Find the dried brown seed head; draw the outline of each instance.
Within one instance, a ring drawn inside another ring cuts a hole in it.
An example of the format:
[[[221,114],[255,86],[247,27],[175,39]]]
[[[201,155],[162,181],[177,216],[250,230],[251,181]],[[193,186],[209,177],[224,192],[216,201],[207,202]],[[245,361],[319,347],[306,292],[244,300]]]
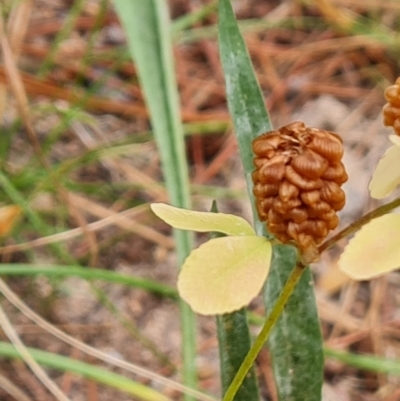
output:
[[[331,230],[336,228],[339,222],[339,220],[334,210],[331,209],[329,212],[320,216],[321,219],[327,222],[328,229]]]
[[[384,122],[384,126],[393,126],[398,119],[400,115],[400,107],[396,107],[388,103],[383,107]]]
[[[285,176],[287,180],[298,187],[299,189],[308,191],[310,190],[322,188],[323,184],[322,180],[318,179],[310,179],[296,172],[292,166],[288,165],[285,170]]]
[[[301,153],[292,159],[291,165],[296,172],[301,175],[310,179],[318,179],[324,174],[328,167],[329,163],[324,157],[313,151],[308,149],[306,149]]]
[[[307,220],[308,220],[309,216],[306,210],[303,209],[305,208],[297,207],[292,209],[291,209],[287,212],[285,217],[288,219],[292,220],[295,223],[301,223]]]
[[[301,193],[300,197],[304,204],[307,205],[311,205],[320,200],[321,196],[320,190],[314,190],[310,191],[306,191]]]
[[[258,154],[260,157],[264,157],[271,158],[278,146],[282,139],[277,135],[272,134],[272,135],[267,134],[263,134],[255,139],[252,144],[254,152]]]
[[[336,211],[339,211],[344,207],[345,203],[345,199],[341,200],[343,201],[337,202],[332,202],[331,205],[332,209]]]
[[[275,198],[274,197],[274,201],[272,205],[272,209],[282,215],[285,215],[289,210],[299,206],[301,205],[301,200],[297,198],[293,199],[289,199],[287,202],[283,202],[279,197]]]
[[[283,179],[285,172],[285,163],[283,155],[276,155],[269,160],[264,159],[262,160],[267,160],[259,168],[258,173],[258,177],[261,183],[265,184],[266,183],[279,183]]]
[[[332,181],[326,181],[325,179],[323,187],[322,187],[319,192],[318,192],[321,198],[321,199],[329,203],[336,202],[341,202],[345,200],[345,196],[339,185],[336,182]]]
[[[280,224],[278,223],[283,223],[285,220],[280,214],[276,212],[272,209],[270,209],[268,213],[268,221],[271,223]]]
[[[331,206],[326,202],[322,201],[320,201],[308,206],[307,207],[307,211],[308,209],[310,216],[312,213],[313,217],[319,217],[327,213],[331,210]]]
[[[400,136],[400,78],[397,78],[395,84],[390,86],[385,90],[384,94],[386,99],[388,103],[383,107],[384,125],[393,127],[396,134]]]
[[[398,85],[391,85],[385,90],[384,95],[386,100],[391,104],[396,107],[400,107],[400,86]]]
[[[299,224],[294,224],[295,227],[298,234],[302,233],[313,236],[314,237],[314,241],[317,241],[317,243],[321,242],[323,238],[325,238],[328,232],[327,225],[325,221],[321,220],[318,220],[311,219]]]
[[[340,186],[347,180],[347,175],[341,160],[343,153],[342,139],[335,133],[307,127],[301,122],[295,122],[277,130],[261,135],[253,141],[254,160],[255,170],[252,175],[254,186],[253,192],[256,198],[256,206],[260,219],[267,222],[269,230],[283,243],[295,241],[303,256],[308,262],[314,260],[318,254],[317,245],[324,240],[329,231],[337,227],[339,221],[336,212],[344,206],[345,196]]]
[[[341,184],[347,181],[348,177],[343,164],[340,162],[334,162],[336,163],[330,165],[324,173],[321,178],[328,181],[332,181],[340,185]]]
[[[319,154],[331,162],[340,162],[343,155],[343,147],[341,138],[335,134],[330,132],[324,131],[318,131],[315,129],[313,129],[313,136],[311,141],[308,146],[310,149]]]
[[[253,192],[256,197],[264,198],[277,195],[279,194],[280,187],[278,183],[274,184],[263,184],[259,181],[253,188]]]
[[[297,198],[299,194],[299,188],[293,184],[286,180],[283,180],[278,187],[278,191],[279,197],[283,202],[287,202],[291,199]]]

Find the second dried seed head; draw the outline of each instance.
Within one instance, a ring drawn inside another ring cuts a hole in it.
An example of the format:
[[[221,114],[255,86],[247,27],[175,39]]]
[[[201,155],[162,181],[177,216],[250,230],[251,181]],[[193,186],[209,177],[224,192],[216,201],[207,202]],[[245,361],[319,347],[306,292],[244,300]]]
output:
[[[307,127],[301,122],[295,122],[276,130],[263,134],[255,139],[252,144],[255,156],[254,160],[255,170],[252,175],[254,186],[253,192],[256,198],[256,208],[261,221],[266,221],[269,230],[283,243],[294,241],[302,254],[304,259],[309,262],[317,257],[317,245],[323,241],[330,230],[336,228],[339,222],[336,212],[342,209],[345,203],[345,195],[340,187],[348,178],[342,161],[343,151],[342,140],[337,134],[323,130]]]
[[[400,136],[400,78],[397,78],[395,84],[387,87],[384,93],[386,99],[388,103],[384,106],[383,110],[384,120],[384,125],[393,127],[396,134]]]

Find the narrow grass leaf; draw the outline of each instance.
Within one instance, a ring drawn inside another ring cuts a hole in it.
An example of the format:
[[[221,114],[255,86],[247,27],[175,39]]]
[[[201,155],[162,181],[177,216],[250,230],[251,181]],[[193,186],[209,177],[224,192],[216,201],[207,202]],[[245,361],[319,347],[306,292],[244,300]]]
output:
[[[346,247],[339,261],[339,266],[341,270],[352,278],[358,280],[367,280],[391,271],[400,268],[400,214],[391,213],[375,219],[360,229]]]
[[[332,358],[342,362],[346,364],[360,369],[369,371],[374,372],[379,372],[388,374],[393,375],[400,376],[400,359],[394,359],[380,358],[375,356],[367,355],[359,355],[340,351],[332,350],[334,349],[325,348],[324,352],[325,352],[326,357]]]
[[[129,50],[135,62],[139,79],[150,113],[153,132],[160,152],[162,167],[171,205],[190,209],[188,170],[186,159],[184,141],[184,134],[181,121],[171,42],[170,31],[169,11],[165,0],[115,0],[115,6],[127,37]],[[180,306],[181,316],[183,364],[183,379],[186,386],[196,387],[196,347],[195,316],[187,305],[182,302]],[[190,251],[192,243],[191,233],[179,230],[174,230],[178,257],[178,264],[182,265]]]
[[[164,284],[159,283],[153,280],[136,277],[132,275],[127,275],[104,269],[90,268],[75,266],[56,265],[48,266],[37,266],[30,264],[0,264],[0,276],[4,275],[15,276],[29,276],[42,275],[48,277],[68,277],[75,276],[89,280],[102,280],[107,282],[120,284],[134,288],[141,288],[159,295],[177,299],[178,297],[177,291],[173,288]]]
[[[220,55],[224,71],[228,105],[234,125],[239,145],[239,149],[242,162],[245,173],[248,189],[254,209],[254,197],[252,191],[252,183],[251,174],[254,169],[251,145],[252,140],[263,132],[270,131],[272,127],[269,116],[266,110],[262,93],[255,76],[253,68],[249,58],[248,52],[238,28],[232,8],[229,0],[220,0],[219,5],[219,39]],[[253,208],[255,217],[257,214]]]
[[[382,158],[378,163],[369,186],[371,197],[378,199],[381,199],[389,195],[396,187],[400,185],[400,138],[393,135],[390,138],[394,144],[386,152]]]
[[[93,380],[104,385],[120,390],[125,393],[134,396],[138,399],[146,401],[171,401],[171,399],[157,391],[118,374],[102,368],[63,356],[47,352],[32,348],[27,348],[31,355],[39,364],[62,371],[74,373]],[[22,359],[19,353],[12,344],[0,342],[0,358]]]
[[[217,6],[217,1],[215,0],[210,3],[200,6],[198,10],[185,14],[179,18],[175,19],[171,27],[172,33],[178,32],[189,28],[195,24],[200,22],[208,17],[212,13],[216,10]]]
[[[238,236],[242,235],[255,236],[256,234],[254,230],[248,222],[242,218],[234,215],[221,213],[201,212],[178,208],[163,203],[151,204],[152,211],[161,219],[173,227],[186,230],[190,230],[200,232],[219,232],[227,235]]]
[[[224,395],[249,350],[251,345],[251,341],[247,318],[247,314],[245,309],[240,310],[229,314],[225,314],[217,316],[217,322],[218,338],[221,373],[222,390]],[[237,401],[255,401],[259,400],[259,393],[254,370],[252,368],[237,393],[234,400]]]
[[[184,263],[178,279],[178,290],[181,297],[186,300],[195,312],[206,315],[229,313],[240,309],[249,304],[252,299],[258,295],[268,274],[271,257],[271,246],[269,241],[263,237],[251,236],[229,236],[209,240],[191,253]]]
[[[310,284],[312,275],[307,268],[291,299],[298,299],[297,303],[292,302],[290,308],[285,308],[273,331],[268,343],[272,358],[274,372],[277,383],[279,399],[283,401],[303,401],[305,393],[308,401],[320,401],[323,378],[322,376],[323,364],[322,339],[313,288]],[[271,130],[272,126],[265,105],[245,44],[241,35],[229,0],[219,0],[219,35],[220,53],[225,76],[228,104],[238,139],[240,153],[245,173],[249,195],[252,204],[256,231],[260,235],[268,236],[265,225],[258,220],[252,192],[252,185],[251,173],[254,169],[251,145],[252,140],[263,132]],[[265,306],[270,310],[296,262],[296,253],[293,248],[286,246],[274,247],[271,269],[264,292]],[[297,355],[307,355],[300,363]],[[298,336],[298,332],[304,333],[307,331],[313,334]]]

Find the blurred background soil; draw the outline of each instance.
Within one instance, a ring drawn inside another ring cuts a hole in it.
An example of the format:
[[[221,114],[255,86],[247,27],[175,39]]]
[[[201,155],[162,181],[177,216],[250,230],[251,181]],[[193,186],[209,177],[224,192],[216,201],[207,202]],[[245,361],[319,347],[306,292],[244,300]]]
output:
[[[1,162],[3,172],[48,225],[42,232],[23,219],[1,246],[2,263],[77,264],[130,274],[175,286],[177,269],[170,229],[151,214],[148,203],[167,200],[157,149],[150,132],[151,127],[134,65],[130,61],[122,31],[111,1],[3,0],[2,62],[0,66]],[[379,204],[369,197],[368,184],[374,167],[389,145],[389,130],[382,125],[383,90],[399,76],[400,2],[371,0],[281,1],[247,0],[233,2],[275,128],[300,119],[308,125],[338,132],[345,143],[345,163],[350,179],[345,185],[347,203],[341,214],[341,228]],[[226,104],[223,75],[218,52],[215,2],[203,0],[170,0],[175,58],[190,171],[192,197],[195,210],[209,210],[212,200],[217,199],[220,211],[235,213],[252,220],[235,140]],[[176,302],[141,289],[131,289],[117,284],[96,282],[95,287],[107,293],[111,305],[101,301],[90,283],[78,278],[57,279],[24,277],[6,279],[9,286],[33,309],[57,327],[97,348],[179,381],[180,353],[179,311]],[[369,282],[354,283],[339,272],[336,263],[345,240],[324,254],[320,262],[313,267],[319,312],[326,345],[332,348],[400,359],[400,277],[397,272]],[[357,401],[400,400],[400,379],[395,376],[365,372],[328,359],[326,364],[324,400]],[[200,317],[197,362],[201,389],[219,397],[218,353],[214,318]],[[3,299],[2,304],[25,344],[97,364],[95,360],[63,344],[32,323]],[[82,378],[53,371],[51,375],[72,400],[127,400],[132,398]],[[34,400],[44,401],[53,399],[23,363],[0,360],[0,373],[22,388]],[[267,351],[259,356],[257,368],[264,400],[275,400]],[[184,18],[210,3],[209,15],[184,29],[178,27]],[[50,174],[69,195],[69,203],[60,201]],[[163,391],[176,400],[181,396],[155,383],[136,378]],[[255,299],[250,310],[260,315],[264,313],[261,300]],[[10,76],[6,67],[14,61],[16,76]],[[61,232],[65,234],[49,245],[50,235]],[[14,400],[0,388],[0,400]],[[0,202],[11,203],[6,192]],[[103,227],[92,229],[95,222],[104,222]],[[23,94],[28,96],[28,105],[24,108]],[[80,236],[67,236],[75,228]],[[19,78],[23,86],[14,87]],[[12,50],[6,55],[5,46]]]

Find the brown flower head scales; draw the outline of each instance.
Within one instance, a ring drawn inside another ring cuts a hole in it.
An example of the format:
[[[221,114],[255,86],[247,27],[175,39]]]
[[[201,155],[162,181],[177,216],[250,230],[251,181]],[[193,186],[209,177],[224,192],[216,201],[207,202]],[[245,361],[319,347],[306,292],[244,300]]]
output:
[[[393,127],[396,134],[400,136],[400,78],[397,78],[395,84],[390,86],[386,88],[384,95],[388,103],[383,107],[384,125]]]
[[[254,160],[255,170],[252,175],[254,185],[253,190],[256,200],[256,206],[260,220],[267,222],[268,229],[283,243],[294,241],[301,253],[303,260],[310,262],[318,258],[317,245],[323,241],[329,232],[337,227],[339,220],[336,212],[342,209],[345,203],[345,194],[340,187],[348,178],[342,161],[343,151],[342,140],[337,134],[315,128],[307,128],[303,122],[295,122],[276,130],[262,134],[253,141],[252,145],[255,156]]]

